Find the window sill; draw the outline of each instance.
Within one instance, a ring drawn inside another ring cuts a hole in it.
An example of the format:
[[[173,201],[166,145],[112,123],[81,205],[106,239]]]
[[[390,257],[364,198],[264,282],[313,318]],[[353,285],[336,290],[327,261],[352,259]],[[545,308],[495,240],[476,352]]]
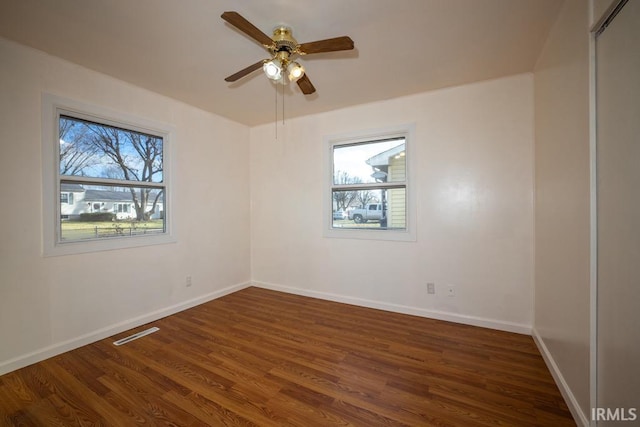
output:
[[[101,239],[78,241],[63,243],[53,244],[45,242],[43,249],[43,256],[48,257],[71,255],[123,249],[175,243],[177,240],[171,235],[166,234],[158,236],[146,236],[118,238],[114,237]]]
[[[367,230],[363,229],[345,229],[330,227],[324,229],[323,237],[328,238],[358,239],[365,240],[398,241],[409,242],[413,242],[417,241],[415,233],[408,230],[398,231],[394,230],[382,229],[378,230],[372,229]]]

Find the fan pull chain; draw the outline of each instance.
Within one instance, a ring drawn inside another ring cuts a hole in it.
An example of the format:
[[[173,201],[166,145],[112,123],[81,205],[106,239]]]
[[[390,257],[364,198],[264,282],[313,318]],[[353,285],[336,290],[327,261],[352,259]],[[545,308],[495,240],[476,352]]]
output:
[[[275,97],[275,118],[274,122],[275,126],[275,133],[276,141],[278,136],[277,133],[277,124],[278,120],[277,116],[278,110],[278,105],[277,101],[278,95],[277,87],[276,85],[274,89]]]

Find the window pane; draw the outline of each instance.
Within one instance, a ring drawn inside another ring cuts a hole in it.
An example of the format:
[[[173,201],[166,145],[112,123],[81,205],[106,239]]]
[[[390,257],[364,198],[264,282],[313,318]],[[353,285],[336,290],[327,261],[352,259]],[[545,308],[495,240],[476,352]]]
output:
[[[332,227],[337,228],[368,228],[406,230],[406,188],[342,191],[332,191],[333,204]]]
[[[166,229],[165,224],[165,191],[161,188],[153,188],[81,185],[77,184],[62,184],[63,189],[73,188],[74,206],[60,202],[60,213],[66,220],[60,224],[60,240],[65,242],[92,239],[164,233]]]
[[[333,173],[335,185],[383,182],[402,182],[406,180],[405,138],[397,138],[388,140],[346,145],[334,145],[333,150]]]
[[[163,138],[156,136],[61,115],[59,121],[59,135],[60,175],[152,182],[163,182]]]

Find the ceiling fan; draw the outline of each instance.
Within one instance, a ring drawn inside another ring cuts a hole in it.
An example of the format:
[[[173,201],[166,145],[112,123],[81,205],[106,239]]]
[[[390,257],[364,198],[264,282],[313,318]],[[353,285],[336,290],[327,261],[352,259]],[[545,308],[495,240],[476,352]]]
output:
[[[258,42],[270,52],[271,58],[259,61],[225,78],[226,82],[234,82],[258,69],[262,68],[268,78],[275,82],[284,84],[288,81],[296,82],[305,95],[313,94],[316,90],[306,74],[304,68],[297,62],[293,60],[296,55],[304,55],[327,52],[350,50],[354,48],[354,42],[350,37],[344,36],[300,44],[293,38],[291,29],[284,26],[277,27],[273,32],[273,37],[268,36],[239,14],[232,11],[222,13],[221,18]]]

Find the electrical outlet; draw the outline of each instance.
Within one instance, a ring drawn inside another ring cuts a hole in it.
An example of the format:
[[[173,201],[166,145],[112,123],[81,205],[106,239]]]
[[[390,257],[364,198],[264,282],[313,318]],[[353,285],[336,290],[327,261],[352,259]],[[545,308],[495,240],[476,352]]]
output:
[[[191,287],[192,283],[192,277],[190,276],[186,276],[186,280],[185,285],[187,287]]]
[[[447,285],[447,295],[450,297],[454,297],[455,295],[455,286],[451,285]]]
[[[427,293],[430,294],[435,294],[435,283],[427,283]]]

